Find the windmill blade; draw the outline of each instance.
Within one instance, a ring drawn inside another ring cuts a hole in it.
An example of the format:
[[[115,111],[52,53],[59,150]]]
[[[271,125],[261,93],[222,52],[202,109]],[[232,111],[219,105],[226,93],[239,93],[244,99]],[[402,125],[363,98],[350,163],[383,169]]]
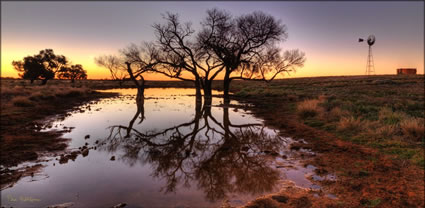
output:
[[[359,38],[358,42],[363,42],[364,40],[365,39]]]
[[[370,35],[367,40],[368,45],[371,46],[375,43],[376,39],[374,35]]]

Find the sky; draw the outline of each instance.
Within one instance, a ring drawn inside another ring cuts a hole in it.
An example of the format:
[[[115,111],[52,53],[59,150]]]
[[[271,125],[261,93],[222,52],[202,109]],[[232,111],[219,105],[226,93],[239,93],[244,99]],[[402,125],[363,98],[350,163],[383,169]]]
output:
[[[196,32],[200,27],[200,23],[205,16],[208,9],[214,8],[225,9],[234,16],[246,14],[256,11],[261,11],[274,16],[287,26],[289,35],[287,40],[279,44],[284,50],[297,49],[305,52],[307,60],[304,66],[293,73],[284,77],[336,76],[345,75],[365,75],[368,47],[365,42],[359,43],[358,38],[366,38],[372,34],[376,36],[376,41],[372,48],[376,74],[395,74],[397,68],[417,68],[419,74],[424,74],[424,1],[392,2],[306,2],[272,1],[267,2],[245,1],[228,2],[222,1],[201,2],[191,1],[161,1],[157,2],[149,1],[102,1],[78,2],[62,1],[21,2],[1,1],[1,77],[18,77],[18,73],[13,68],[11,64],[12,60],[22,60],[25,56],[37,54],[41,49],[52,48],[56,54],[64,55],[74,64],[82,64],[87,71],[89,80],[110,78],[109,71],[96,65],[93,58],[103,55],[116,54],[131,43],[139,44],[144,41],[154,41],[155,37],[152,24],[164,22],[161,15],[167,12],[178,13],[183,22],[191,22]],[[166,79],[160,75],[148,75],[147,79],[153,80]]]

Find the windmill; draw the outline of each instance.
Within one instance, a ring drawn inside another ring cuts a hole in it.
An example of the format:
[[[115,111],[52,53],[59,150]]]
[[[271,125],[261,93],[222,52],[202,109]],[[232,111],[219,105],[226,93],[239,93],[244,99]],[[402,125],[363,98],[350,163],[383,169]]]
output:
[[[374,35],[369,35],[368,39],[367,40],[367,44],[369,45],[369,49],[367,61],[366,70],[366,75],[376,74],[375,73],[374,63],[373,59],[372,50],[372,46],[375,42],[376,39]],[[363,42],[364,40],[365,39],[359,38],[359,42]]]

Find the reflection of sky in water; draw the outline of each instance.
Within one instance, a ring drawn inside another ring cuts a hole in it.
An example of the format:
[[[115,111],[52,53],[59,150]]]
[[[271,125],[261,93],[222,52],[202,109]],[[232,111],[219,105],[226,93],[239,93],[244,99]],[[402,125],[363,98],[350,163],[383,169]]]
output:
[[[126,161],[125,143],[116,152],[112,152],[99,149],[90,151],[87,157],[78,156],[76,160],[61,165],[56,160],[44,163],[46,166],[42,171],[48,178],[41,180],[29,182],[28,177],[21,180],[11,188],[2,191],[2,205],[11,205],[21,207],[41,207],[58,203],[73,202],[78,207],[110,207],[122,202],[127,203],[129,207],[218,207],[224,200],[229,199],[232,205],[237,205],[260,196],[261,194],[239,194],[254,191],[240,190],[240,187],[248,187],[253,184],[243,184],[235,188],[223,187],[227,190],[234,190],[234,192],[227,192],[227,198],[223,198],[214,202],[209,202],[198,182],[195,173],[189,173],[189,186],[178,183],[174,193],[167,193],[161,192],[161,188],[165,187],[166,182],[162,176],[158,177],[153,176],[153,167],[150,158],[143,153],[145,158],[141,158],[136,163]],[[110,133],[110,126],[117,125],[127,126],[137,111],[134,89],[109,90],[123,93],[119,97],[103,99],[97,102],[82,107],[83,111],[76,111],[62,121],[58,120],[53,122],[53,128],[76,127],[71,132],[64,135],[65,138],[72,138],[69,149],[77,149],[87,143],[92,147],[96,140],[104,141]],[[193,89],[146,89],[144,105],[145,119],[140,125],[136,119],[134,128],[141,132],[151,131],[158,131],[184,123],[192,121],[195,115],[195,98]],[[232,101],[228,113],[230,122],[235,125],[251,123],[262,123],[262,121],[240,108],[236,101]],[[185,160],[186,170],[190,172],[190,168],[201,166],[196,163],[205,158],[216,157],[211,153],[213,148],[197,151],[201,156]],[[212,102],[211,117],[216,119],[219,123],[223,123],[223,108],[218,106],[222,103],[222,98],[214,98]],[[218,157],[238,159],[232,150],[215,150]],[[38,202],[23,202],[19,200],[19,196],[30,197],[42,200]],[[239,174],[237,168],[229,166],[224,170],[234,171],[228,174]],[[267,187],[268,191],[263,194],[278,191],[278,187]],[[8,200],[7,196],[18,198],[18,202],[13,203]],[[265,132],[272,135],[276,134],[273,130],[265,128]],[[192,127],[181,129],[183,133],[190,132]],[[254,177],[262,177],[263,172],[259,171]],[[117,161],[109,161],[112,155],[117,157]],[[258,178],[245,178],[247,182]],[[238,161],[229,161],[225,164],[234,162],[239,165]],[[85,135],[90,135],[90,139],[84,139]],[[244,144],[243,148],[254,144]],[[198,138],[202,139],[202,134],[198,134]],[[165,140],[168,135],[160,137]],[[215,128],[219,127],[215,124],[211,124]],[[206,174],[201,171],[196,174]],[[200,125],[204,124],[201,118]],[[278,184],[276,180],[272,184]],[[271,168],[272,172],[277,170]]]

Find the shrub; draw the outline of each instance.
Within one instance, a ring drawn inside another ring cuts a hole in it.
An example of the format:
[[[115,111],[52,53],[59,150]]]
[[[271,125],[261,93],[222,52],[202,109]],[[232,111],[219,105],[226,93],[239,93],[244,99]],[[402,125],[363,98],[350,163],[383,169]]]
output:
[[[318,107],[319,101],[318,99],[312,99],[310,100],[306,100],[299,103],[297,107],[298,115],[302,118],[314,117],[315,116],[319,114],[320,110],[319,105]]]
[[[327,118],[332,121],[339,121],[341,117],[346,116],[350,115],[349,114],[349,112],[345,111],[338,107],[332,108],[329,113]]]
[[[374,131],[375,135],[379,138],[385,139],[392,138],[398,130],[397,126],[395,125],[385,125],[381,127],[376,129],[371,129],[371,131]]]
[[[408,136],[407,137],[416,141],[419,141],[424,140],[424,123],[423,119],[413,118],[404,120],[400,123],[400,127],[404,135]]]
[[[363,124],[361,120],[359,118],[355,118],[352,116],[348,117],[342,117],[338,123],[337,128],[339,131],[355,131],[360,130],[363,128]]]
[[[18,97],[14,97],[11,101],[13,104],[14,105],[20,107],[29,107],[34,105],[33,102],[32,102],[27,98],[29,97],[20,96],[16,96]]]
[[[397,124],[401,121],[407,118],[407,115],[403,113],[399,112],[393,112],[391,109],[387,108],[382,108],[379,112],[379,120],[383,123],[388,125],[392,125]]]
[[[80,96],[88,92],[89,92],[89,90],[85,88],[78,88],[66,89],[62,88],[56,92],[56,96],[63,97],[75,97]]]
[[[40,92],[36,92],[30,95],[29,99],[34,101],[39,100],[50,100],[55,98],[55,97],[52,93],[44,91],[42,92],[38,91]]]

